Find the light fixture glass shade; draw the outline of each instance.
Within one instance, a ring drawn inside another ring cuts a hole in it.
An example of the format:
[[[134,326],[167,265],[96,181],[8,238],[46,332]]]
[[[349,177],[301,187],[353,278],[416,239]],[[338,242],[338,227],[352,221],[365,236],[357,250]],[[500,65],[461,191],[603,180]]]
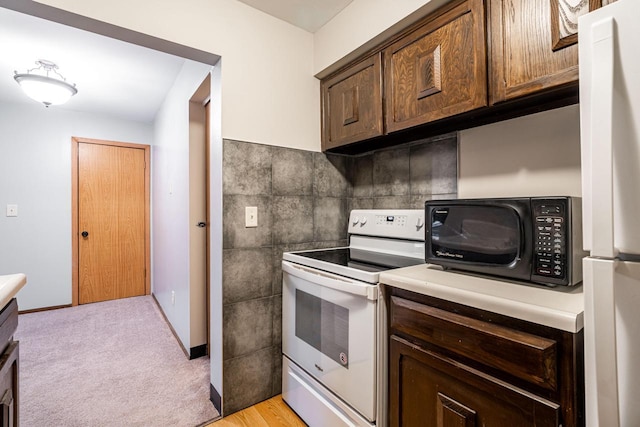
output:
[[[15,73],[14,78],[20,85],[26,95],[35,100],[42,103],[46,106],[63,104],[78,92],[74,85],[67,83],[64,78],[56,70],[58,67],[54,63],[44,60],[40,60],[35,63],[40,66],[21,74]],[[53,77],[49,75],[51,72],[61,77],[59,78]]]
[[[30,74],[19,74],[14,76],[15,80],[20,84],[22,89],[27,96],[46,105],[58,105],[67,102],[73,95],[77,93],[77,89],[65,82],[49,77]]]

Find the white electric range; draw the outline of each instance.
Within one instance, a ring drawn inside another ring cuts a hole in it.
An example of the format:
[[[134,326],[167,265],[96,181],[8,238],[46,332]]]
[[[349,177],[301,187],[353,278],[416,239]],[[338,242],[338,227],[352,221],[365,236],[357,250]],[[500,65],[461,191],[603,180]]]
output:
[[[378,283],[380,273],[391,269],[424,263],[424,210],[353,210],[349,216],[349,247],[284,253],[282,262],[283,278],[283,398],[309,426],[373,426],[384,427],[386,423],[387,364],[386,357],[386,310]]]

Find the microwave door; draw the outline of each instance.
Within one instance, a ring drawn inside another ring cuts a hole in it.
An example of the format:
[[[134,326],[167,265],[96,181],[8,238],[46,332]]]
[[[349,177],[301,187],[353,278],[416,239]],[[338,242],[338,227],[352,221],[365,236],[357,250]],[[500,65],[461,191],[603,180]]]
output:
[[[439,215],[437,211],[431,228],[432,252],[436,257],[449,258],[453,260],[493,265],[508,265],[515,261],[519,253],[519,243],[521,235],[519,221],[516,215],[509,209],[483,206],[479,207],[462,206],[449,208],[445,214],[444,209]]]

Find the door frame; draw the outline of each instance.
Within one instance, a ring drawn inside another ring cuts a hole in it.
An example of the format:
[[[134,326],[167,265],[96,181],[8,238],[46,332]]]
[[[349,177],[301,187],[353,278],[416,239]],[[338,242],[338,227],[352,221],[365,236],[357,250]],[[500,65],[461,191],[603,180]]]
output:
[[[209,159],[210,147],[210,115],[211,77],[209,72],[202,81],[189,100],[189,120],[195,122],[198,126],[202,126],[203,135],[196,129],[194,133],[190,125],[189,134],[189,143],[190,157],[195,147],[195,152],[204,156],[204,183],[198,180],[199,184],[205,184],[202,192],[204,197],[205,237],[204,254],[204,289],[193,287],[196,282],[191,282],[193,265],[189,271],[190,283],[189,287],[191,295],[198,297],[202,291],[205,303],[204,307],[198,306],[199,300],[191,299],[189,304],[190,316],[190,329],[192,344],[194,339],[198,340],[194,334],[200,319],[204,321],[205,346],[203,354],[200,344],[187,350],[190,358],[199,357],[199,355],[209,355],[210,349],[210,279],[211,271],[210,260],[211,256],[210,247],[211,230],[210,207],[210,163]],[[192,182],[192,169],[189,173],[190,186],[189,201],[191,209],[192,198],[201,196],[197,191],[194,195],[190,192],[196,188]],[[204,308],[203,319],[198,315],[198,310]],[[192,234],[194,229],[190,228],[189,240],[191,245]],[[190,218],[191,222],[197,218]],[[196,254],[191,252],[190,257]],[[195,226],[191,223],[190,227]]]
[[[72,201],[71,208],[72,228],[71,232],[72,250],[72,306],[77,306],[79,299],[79,238],[78,211],[79,207],[78,194],[79,189],[78,184],[78,152],[80,143],[114,146],[119,147],[139,149],[143,149],[145,162],[144,193],[145,205],[144,209],[145,215],[145,295],[149,295],[151,290],[151,279],[150,256],[151,247],[150,240],[150,145],[133,143],[112,141],[78,137],[71,137],[71,179]]]

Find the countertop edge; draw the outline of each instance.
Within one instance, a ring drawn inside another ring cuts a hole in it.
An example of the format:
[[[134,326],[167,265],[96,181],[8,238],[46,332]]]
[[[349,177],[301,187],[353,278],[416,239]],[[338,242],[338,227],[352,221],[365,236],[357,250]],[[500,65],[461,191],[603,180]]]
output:
[[[19,273],[18,274],[0,275],[0,309],[5,307],[11,300],[25,285],[27,282],[26,274]]]
[[[418,279],[404,275],[401,270],[380,273],[380,282],[386,285],[476,308],[527,321],[572,333],[576,333],[584,328],[584,319],[583,312],[571,312],[549,307],[543,307],[538,305],[495,296],[434,282],[427,279]],[[513,286],[522,286],[515,283]]]

